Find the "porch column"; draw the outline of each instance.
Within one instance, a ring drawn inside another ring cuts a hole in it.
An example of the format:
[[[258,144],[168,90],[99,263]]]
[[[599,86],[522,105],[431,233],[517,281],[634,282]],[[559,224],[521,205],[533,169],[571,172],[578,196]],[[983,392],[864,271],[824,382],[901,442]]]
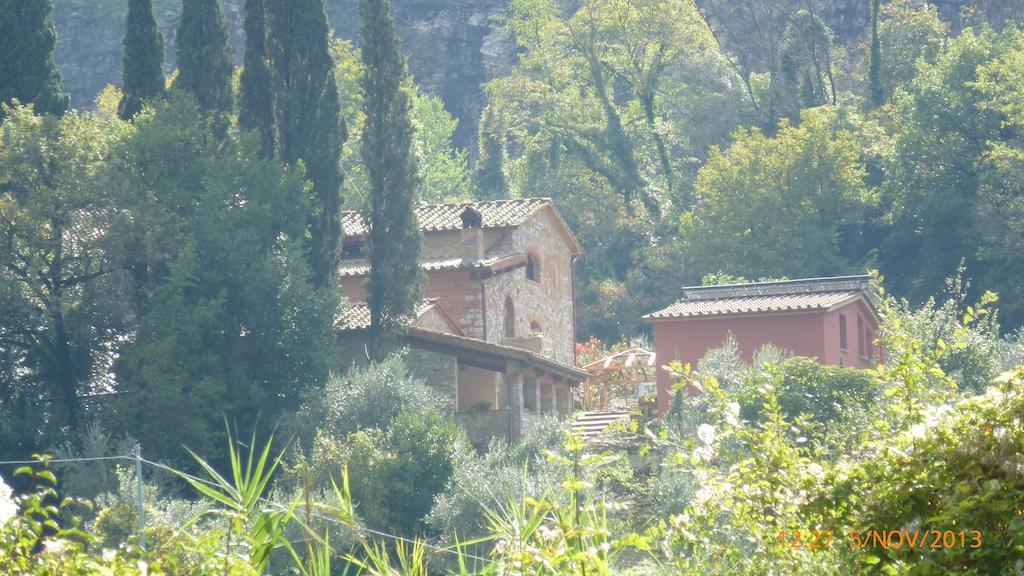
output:
[[[509,442],[518,442],[522,436],[523,402],[522,379],[522,375],[519,369],[519,362],[508,359],[504,373],[508,395],[509,425]]]

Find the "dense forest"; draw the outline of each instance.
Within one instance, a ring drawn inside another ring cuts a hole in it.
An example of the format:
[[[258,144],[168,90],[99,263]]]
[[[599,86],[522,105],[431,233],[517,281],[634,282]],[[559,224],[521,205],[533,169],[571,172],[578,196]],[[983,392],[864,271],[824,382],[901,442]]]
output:
[[[1024,35],[1018,3],[871,0],[855,3],[749,0],[509,0],[492,22],[509,62],[482,77],[474,103],[451,111],[452,92],[418,82],[389,0],[358,0],[358,20],[333,23],[323,0],[129,0],[118,3],[119,78],[89,102],[65,90],[57,26],[80,1],[0,2],[0,573],[32,574],[1024,574]],[[552,420],[513,445],[496,441],[482,454],[474,450],[434,387],[411,374],[395,333],[421,297],[416,204],[550,196],[583,247],[575,266],[576,335],[582,349],[616,350],[650,338],[641,317],[678,299],[680,286],[870,273],[880,298],[885,362],[874,371],[825,366],[766,347],[748,363],[730,341],[697,363],[671,366],[681,392],[665,418],[636,417],[594,444]],[[361,210],[368,218],[370,341],[367,367],[345,367],[336,349],[335,326],[348,305],[337,287],[342,209]],[[355,32],[336,38],[333,25]]]

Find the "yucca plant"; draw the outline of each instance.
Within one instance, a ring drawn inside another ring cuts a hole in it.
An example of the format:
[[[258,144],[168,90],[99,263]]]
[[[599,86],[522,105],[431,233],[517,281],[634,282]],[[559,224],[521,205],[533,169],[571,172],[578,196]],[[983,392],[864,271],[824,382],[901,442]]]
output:
[[[271,461],[272,434],[258,452],[255,431],[251,435],[247,455],[243,455],[236,447],[236,440],[229,427],[227,427],[231,468],[230,478],[225,478],[200,456],[186,448],[205,473],[205,479],[195,477],[179,472],[175,472],[201,494],[222,506],[210,512],[223,516],[227,521],[225,544],[225,557],[229,557],[235,536],[240,534],[248,548],[249,562],[257,573],[263,572],[269,563],[272,551],[284,545],[284,529],[294,517],[295,501],[288,507],[275,506],[264,497],[270,482],[283,457],[284,449]]]

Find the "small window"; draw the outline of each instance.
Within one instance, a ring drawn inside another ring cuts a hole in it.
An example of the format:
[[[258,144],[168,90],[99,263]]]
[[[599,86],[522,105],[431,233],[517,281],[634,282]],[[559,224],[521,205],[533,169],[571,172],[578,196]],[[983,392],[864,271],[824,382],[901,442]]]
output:
[[[505,299],[504,336],[510,338],[515,337],[515,311],[513,302],[510,296]]]
[[[848,350],[847,332],[847,328],[846,315],[842,314],[839,314],[839,326],[840,348],[843,352]]]
[[[543,334],[543,329],[540,323],[536,321],[532,321],[530,324],[530,328],[531,334]]]
[[[539,281],[540,273],[540,266],[539,259],[532,254],[528,254],[526,262],[526,278],[533,281]]]

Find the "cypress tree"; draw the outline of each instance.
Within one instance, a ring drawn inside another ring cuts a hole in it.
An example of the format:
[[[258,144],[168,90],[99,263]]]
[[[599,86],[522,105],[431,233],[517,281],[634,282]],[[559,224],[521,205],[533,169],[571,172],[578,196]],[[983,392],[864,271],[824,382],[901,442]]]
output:
[[[403,87],[409,82],[409,76],[387,0],[360,0],[359,11],[362,21],[360,33],[363,68],[361,86],[365,116],[361,153],[370,185],[370,230],[368,240],[371,269],[367,285],[371,324],[369,331],[371,358],[380,359],[397,346],[398,329],[403,318],[413,312],[419,297],[419,272],[420,238],[414,210],[414,202],[418,185],[416,159],[412,149],[413,129],[410,116],[411,104],[408,93]]]
[[[151,0],[129,0],[124,41],[123,68],[123,95],[118,107],[119,116],[126,120],[130,119],[142,109],[143,100],[163,95],[165,86],[163,71],[163,38],[157,25]]]
[[[15,98],[23,104],[33,104],[36,112],[61,115],[68,109],[69,97],[64,91],[60,74],[55,61],[54,53],[56,34],[51,17],[53,6],[52,0],[0,0],[0,102],[8,103]]]
[[[232,110],[232,88],[231,84],[234,65],[232,52],[228,42],[228,26],[219,0],[183,0],[181,17],[175,39],[177,64],[179,71],[175,84],[192,94],[201,108],[219,118],[223,123]]]
[[[504,126],[499,117],[500,113],[496,112],[492,106],[488,106],[481,120],[479,132],[479,156],[474,168],[473,179],[477,199],[501,199],[508,198],[508,187],[504,172],[505,145],[504,138]]]
[[[880,41],[878,33],[878,20],[879,16],[880,0],[872,0],[871,9],[871,40],[869,62],[869,80],[870,98],[871,104],[875,107],[882,105],[885,100],[885,92],[881,82],[880,74],[881,72],[881,54]]]
[[[264,157],[268,158],[273,155],[275,145],[273,97],[273,89],[270,69],[267,60],[266,37],[266,0],[246,0],[244,18],[245,46],[244,65],[240,80],[240,96],[239,125],[244,129],[257,131],[260,135]]]
[[[274,112],[281,160],[290,165],[303,160],[316,200],[316,209],[310,222],[311,237],[310,260],[314,283],[326,287],[333,277],[338,261],[341,232],[340,215],[342,179],[340,165],[341,150],[347,135],[340,113],[340,103],[329,48],[329,30],[322,0],[267,0],[268,47],[273,88]]]

